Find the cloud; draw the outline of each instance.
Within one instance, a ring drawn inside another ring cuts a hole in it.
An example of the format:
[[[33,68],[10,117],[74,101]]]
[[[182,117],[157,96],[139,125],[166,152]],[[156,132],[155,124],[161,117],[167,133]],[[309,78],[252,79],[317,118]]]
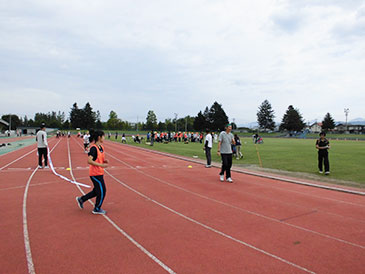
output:
[[[0,82],[0,92],[6,99],[7,94],[27,90],[49,91],[51,99],[57,94],[57,104],[50,104],[47,110],[68,110],[76,100],[82,106],[89,100],[94,109],[99,109],[104,120],[113,108],[122,119],[135,119],[136,115],[145,117],[149,109],[154,109],[159,119],[170,118],[176,111],[180,116],[194,115],[215,101],[222,103],[231,118],[236,118],[236,123],[255,121],[257,108],[267,98],[280,118],[290,104],[298,107],[307,119],[313,120],[329,112],[337,119],[342,119],[344,103],[358,117],[365,117],[358,99],[363,97],[364,80],[360,74],[364,69],[364,1],[317,0],[300,1],[268,0],[256,1],[229,0],[223,1],[161,1],[88,1],[53,1],[31,0],[23,3],[16,1],[0,4],[2,12],[0,16]],[[26,108],[30,114],[38,111],[37,104],[32,102],[33,97],[26,97],[30,100],[18,104],[21,113]],[[1,111],[10,103],[5,99],[0,104]]]

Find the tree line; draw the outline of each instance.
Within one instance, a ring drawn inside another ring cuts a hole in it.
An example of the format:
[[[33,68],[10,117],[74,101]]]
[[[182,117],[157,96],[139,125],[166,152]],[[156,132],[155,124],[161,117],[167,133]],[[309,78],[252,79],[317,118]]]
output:
[[[283,116],[281,124],[279,126],[279,131],[299,132],[303,130],[306,125],[302,116],[299,109],[293,107],[293,105],[290,105]],[[274,130],[276,126],[274,121],[275,115],[271,105],[268,100],[265,100],[259,107],[257,114],[257,121],[261,130],[265,131]],[[335,128],[335,122],[330,113],[327,113],[324,118],[322,122],[322,130],[327,131]]]
[[[15,115],[2,115],[2,119],[9,122],[11,117],[12,131],[19,127],[38,127],[45,122],[48,128],[57,128],[62,130],[71,129],[89,129],[122,130],[175,131],[204,131],[208,129],[212,131],[220,131],[230,122],[221,104],[214,102],[211,107],[206,106],[204,111],[199,111],[196,116],[187,116],[179,118],[176,113],[174,118],[169,118],[164,121],[158,121],[157,117],[153,110],[148,111],[145,122],[141,122],[133,123],[120,119],[114,110],[110,111],[109,116],[107,121],[101,121],[101,115],[97,109],[95,112],[88,101],[83,108],[80,108],[76,102],[71,107],[68,117],[62,112],[53,111],[46,113],[36,113],[33,119],[28,119],[27,115],[22,118]],[[290,105],[283,116],[282,121],[279,126],[279,131],[299,132],[303,130],[306,125],[302,116],[299,110]],[[269,101],[265,100],[259,107],[257,114],[257,120],[260,131],[272,131],[277,127],[274,121],[275,113]],[[322,129],[327,130],[333,129],[336,126],[334,120],[328,112],[322,122]],[[233,130],[237,128],[236,124],[232,123]]]

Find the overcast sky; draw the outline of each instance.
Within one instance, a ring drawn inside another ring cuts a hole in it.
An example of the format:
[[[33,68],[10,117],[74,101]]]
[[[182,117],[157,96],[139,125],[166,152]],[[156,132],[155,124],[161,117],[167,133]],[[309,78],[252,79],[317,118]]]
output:
[[[148,110],[154,110],[159,121],[173,117],[176,112],[180,118],[186,115],[195,116],[201,110],[217,101],[221,104],[231,121],[234,117],[237,125],[256,121],[256,113],[259,105],[266,99],[271,103],[276,115],[276,120],[280,121],[289,104],[299,109],[306,121],[321,120],[328,111],[336,121],[345,120],[344,108],[350,108],[349,120],[365,116],[365,2],[356,0],[299,0],[295,1],[275,0],[205,0],[152,0],[51,0],[0,0],[0,114],[13,113],[30,118],[37,112],[47,112],[52,110],[68,112],[75,101],[82,108],[88,101],[94,109],[101,112],[102,120],[106,120],[111,109],[116,111],[119,118],[130,121],[145,120]]]

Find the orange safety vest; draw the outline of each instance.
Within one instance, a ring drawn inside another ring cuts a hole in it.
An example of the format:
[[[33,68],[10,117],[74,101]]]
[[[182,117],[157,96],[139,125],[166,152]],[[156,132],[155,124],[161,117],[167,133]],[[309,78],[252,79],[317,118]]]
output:
[[[89,166],[89,175],[92,176],[97,176],[104,175],[104,168],[98,166],[90,165]],[[98,163],[103,164],[105,159],[104,148],[101,144],[100,146],[102,147],[103,152],[100,151],[99,147],[95,144],[93,144],[90,149],[93,147],[95,147],[97,151],[97,159],[94,161]]]

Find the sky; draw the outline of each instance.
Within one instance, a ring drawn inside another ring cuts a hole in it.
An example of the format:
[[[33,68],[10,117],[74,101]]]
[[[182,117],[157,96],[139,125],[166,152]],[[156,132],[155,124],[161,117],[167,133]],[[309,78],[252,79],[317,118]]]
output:
[[[10,113],[32,118],[36,112],[63,111],[67,114],[75,101],[81,108],[89,101],[94,110],[100,110],[102,120],[106,121],[111,110],[115,111],[120,119],[132,122],[145,121],[148,111],[153,109],[159,121],[174,117],[195,116],[216,101],[222,105],[230,120],[239,125],[255,122],[258,108],[266,98],[275,110],[276,121],[280,122],[290,104],[299,110],[306,122],[317,120],[321,122],[328,111],[336,121],[345,121],[344,109],[349,108],[349,119],[365,118],[365,0],[299,0],[295,1],[277,0],[186,0],[182,1],[168,0],[51,0],[0,0],[0,115]]]

